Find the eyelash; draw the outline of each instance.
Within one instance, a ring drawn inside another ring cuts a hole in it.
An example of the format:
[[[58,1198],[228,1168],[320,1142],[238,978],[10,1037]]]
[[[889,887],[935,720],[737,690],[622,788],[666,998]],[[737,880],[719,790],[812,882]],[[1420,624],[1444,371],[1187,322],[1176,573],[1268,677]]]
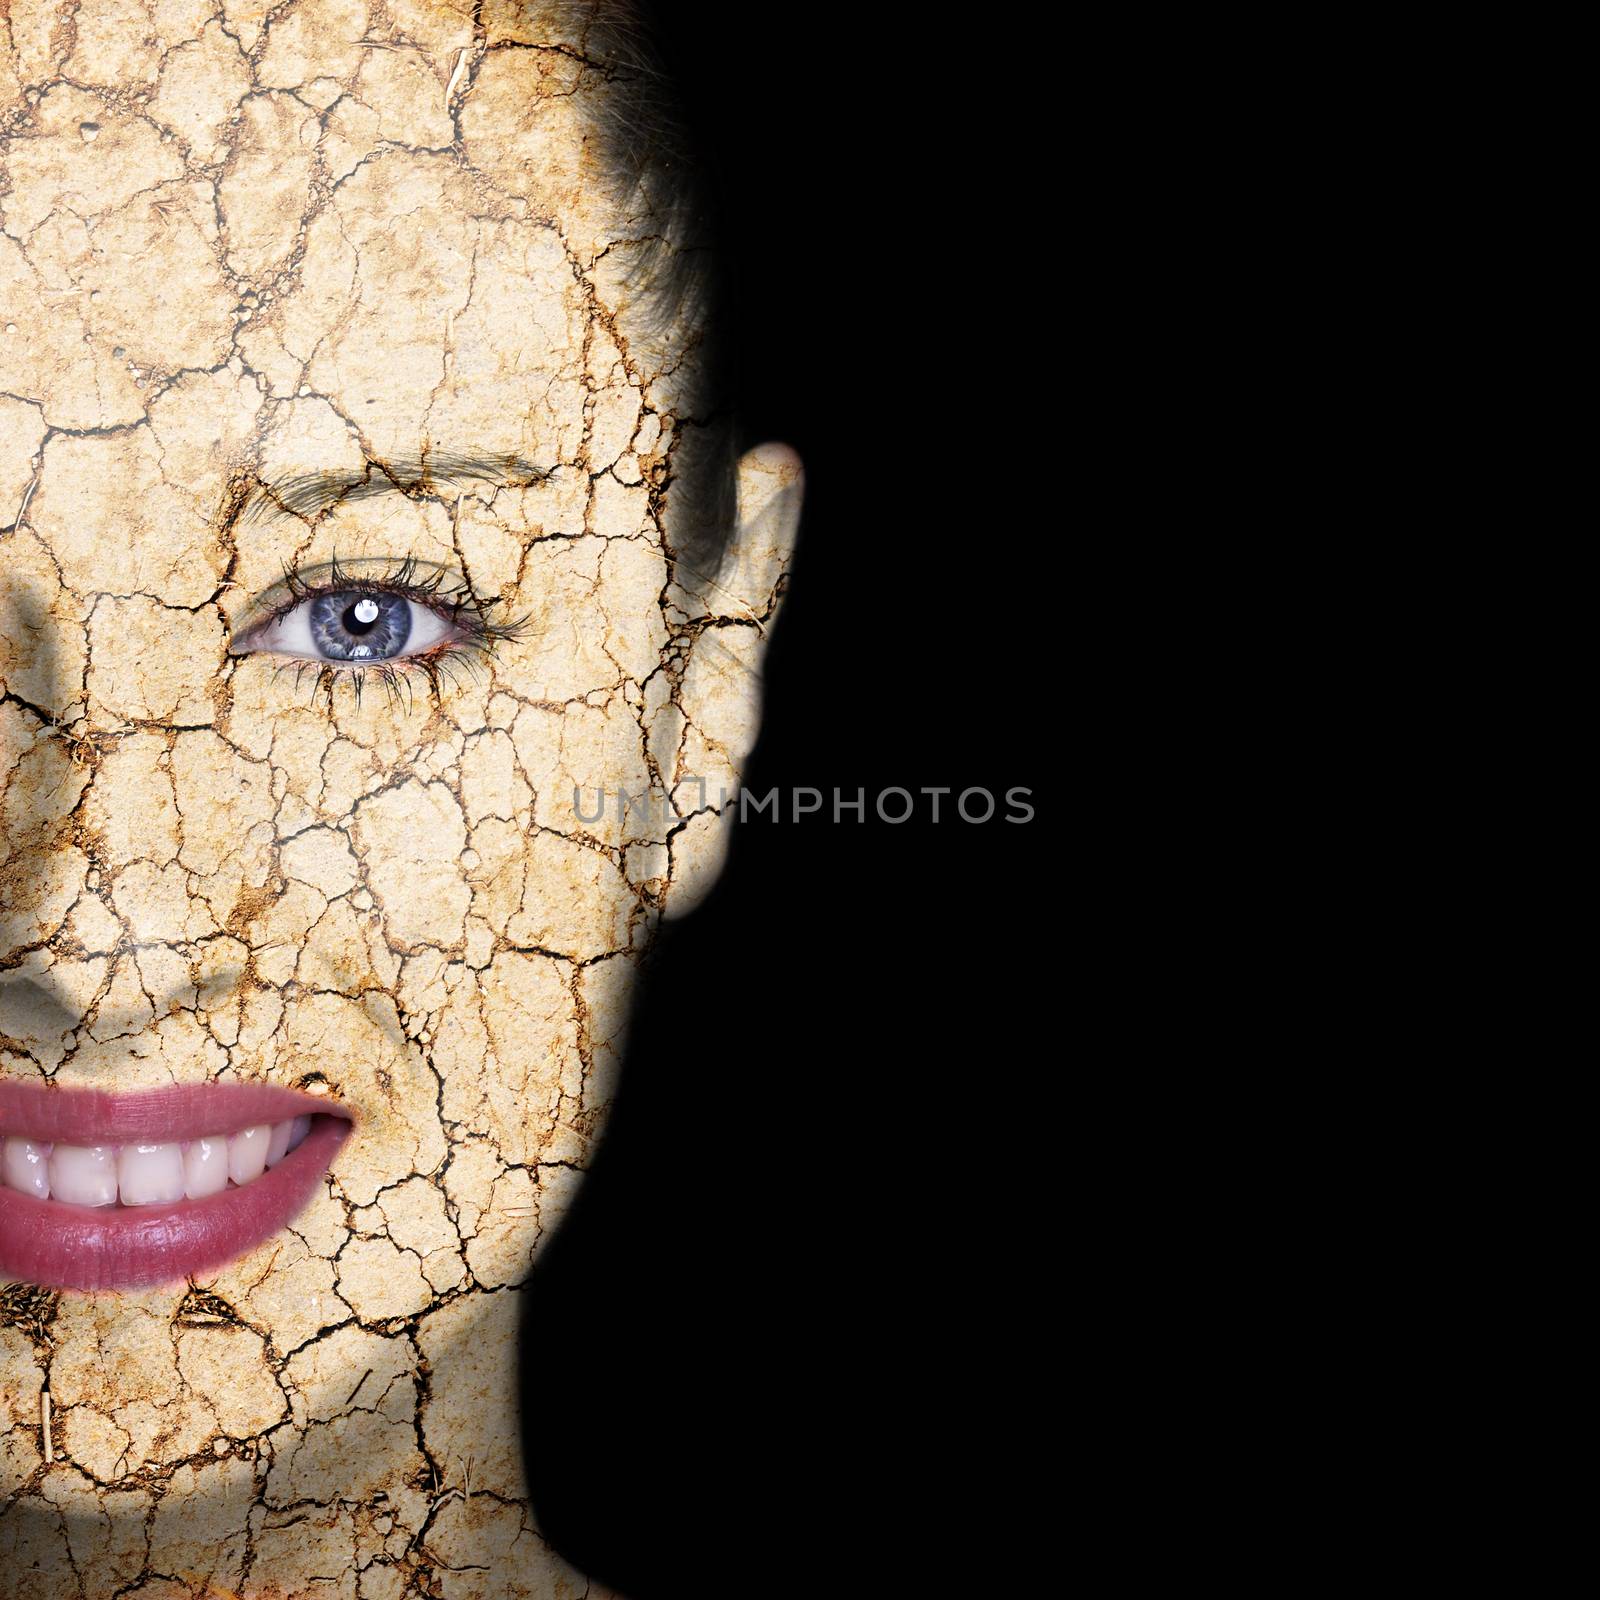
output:
[[[372,674],[382,686],[391,705],[404,693],[410,705],[416,675],[421,675],[435,699],[445,684],[454,685],[481,672],[501,642],[518,638],[526,631],[528,616],[498,621],[485,614],[466,584],[445,589],[446,572],[442,567],[424,571],[415,557],[408,556],[385,567],[384,558],[362,564],[380,569],[375,573],[354,574],[341,565],[335,554],[312,583],[303,576],[296,561],[284,566],[284,599],[249,625],[239,638],[247,638],[275,624],[299,606],[329,594],[385,593],[408,599],[442,616],[463,635],[415,654],[362,664],[298,658],[282,660],[274,670],[274,678],[293,669],[296,690],[310,669],[312,703],[323,696],[331,713],[335,685],[341,678],[350,682],[358,707],[367,677]]]

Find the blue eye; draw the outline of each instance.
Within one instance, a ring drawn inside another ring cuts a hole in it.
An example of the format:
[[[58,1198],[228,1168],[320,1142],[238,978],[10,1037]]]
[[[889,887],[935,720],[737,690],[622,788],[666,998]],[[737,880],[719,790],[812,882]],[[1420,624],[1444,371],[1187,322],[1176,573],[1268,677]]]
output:
[[[458,629],[438,611],[406,596],[382,591],[342,590],[309,596],[276,619],[252,630],[240,646],[293,658],[352,664],[378,663],[420,653],[449,640]]]
[[[399,654],[411,632],[411,601],[391,594],[342,594],[323,595],[310,602],[309,627],[312,640],[327,660],[383,660]]]

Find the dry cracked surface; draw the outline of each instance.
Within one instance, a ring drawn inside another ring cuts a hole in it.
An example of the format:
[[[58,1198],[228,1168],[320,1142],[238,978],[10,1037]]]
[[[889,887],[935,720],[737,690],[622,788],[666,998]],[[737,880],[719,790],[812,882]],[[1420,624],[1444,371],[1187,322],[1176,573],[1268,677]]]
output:
[[[751,452],[738,466],[740,520],[715,582],[674,564],[672,487],[692,341],[647,319],[632,264],[653,223],[597,177],[588,129],[610,86],[573,7],[253,0],[6,0],[0,41],[0,1078],[124,1089],[190,1082],[264,1081],[333,1095],[358,1118],[312,1203],[287,1230],[215,1275],[162,1289],[93,1294],[0,1284],[0,1532],[11,1591],[39,1598],[600,1596],[541,1540],[525,1505],[515,1367],[518,1287],[581,1180],[613,1097],[632,985],[660,915],[694,903],[720,864],[730,791],[755,735],[759,663],[797,520],[798,466],[786,451]],[[250,642],[292,569],[313,588],[333,560],[397,585],[427,573],[463,638],[375,669],[290,661]]]

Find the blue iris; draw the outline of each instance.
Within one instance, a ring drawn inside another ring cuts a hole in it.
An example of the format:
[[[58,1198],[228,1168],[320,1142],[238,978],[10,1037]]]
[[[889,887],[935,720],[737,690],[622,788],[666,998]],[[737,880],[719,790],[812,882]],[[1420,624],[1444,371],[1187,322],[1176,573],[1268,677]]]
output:
[[[390,594],[345,592],[320,596],[312,602],[309,619],[312,640],[329,660],[378,661],[397,655],[411,632],[410,604],[405,597]]]

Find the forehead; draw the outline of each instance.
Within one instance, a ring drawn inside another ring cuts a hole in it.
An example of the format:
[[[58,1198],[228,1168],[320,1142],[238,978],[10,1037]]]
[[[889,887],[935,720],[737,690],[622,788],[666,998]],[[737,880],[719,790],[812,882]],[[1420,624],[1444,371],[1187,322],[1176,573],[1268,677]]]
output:
[[[609,194],[591,139],[606,81],[571,50],[538,7],[489,7],[481,29],[448,5],[389,6],[380,25],[360,5],[302,3],[264,20],[259,7],[162,7],[160,23],[114,0],[91,0],[66,27],[18,24],[0,38],[0,389],[35,412],[54,445],[106,439],[160,478],[161,440],[127,436],[164,411],[167,431],[191,448],[208,436],[212,453],[303,471],[443,451],[548,463],[579,458],[598,372],[637,390],[651,378],[625,355],[628,241],[647,232]]]

